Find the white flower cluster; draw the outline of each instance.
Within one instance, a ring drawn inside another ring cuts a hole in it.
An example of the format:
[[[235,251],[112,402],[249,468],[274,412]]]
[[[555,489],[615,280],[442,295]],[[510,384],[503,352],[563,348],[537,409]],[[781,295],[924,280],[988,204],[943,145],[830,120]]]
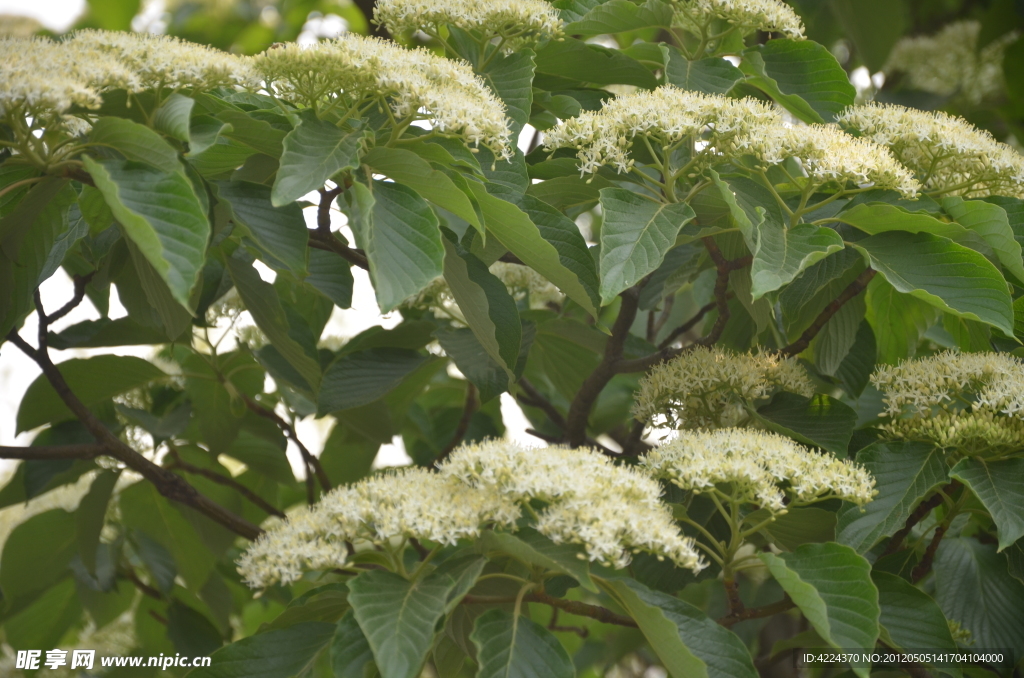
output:
[[[110,54],[98,49],[75,48],[43,38],[2,38],[0,42],[0,116],[10,112],[50,119],[75,105],[88,108],[99,107],[101,93],[107,89],[136,87],[138,82],[134,74]]]
[[[649,452],[640,461],[641,466],[656,477],[664,478],[684,489],[699,493],[726,483],[732,484],[732,496],[738,500],[757,504],[777,514],[786,512],[787,506],[804,505],[831,498],[838,498],[860,505],[870,502],[875,494],[874,479],[867,471],[848,460],[841,460],[829,454],[818,454],[780,435],[750,430],[730,428],[713,431],[682,432],[668,443]]]
[[[375,21],[386,26],[391,33],[398,34],[424,29],[439,33],[442,26],[455,26],[463,30],[480,32],[485,36],[504,38],[504,49],[510,49],[531,44],[545,38],[560,35],[562,23],[557,12],[551,4],[542,0],[447,0],[378,0],[374,12]]]
[[[144,33],[133,33],[116,31],[84,30],[75,33],[65,44],[67,49],[74,53],[107,52],[127,67],[137,80],[136,90],[154,89],[159,88],[172,91],[180,89],[208,90],[220,87],[256,88],[259,83],[248,59],[208,47],[169,36]]]
[[[462,538],[477,537],[485,525],[513,528],[519,515],[519,505],[503,495],[474,488],[453,478],[421,469],[403,469],[369,477],[352,485],[334,489],[312,508],[301,508],[282,523],[263,534],[245,553],[238,562],[240,572],[251,587],[260,588],[279,582],[285,584],[298,580],[304,571],[343,567],[348,561],[347,541],[359,547],[369,544],[384,544],[395,538],[412,537],[450,545]]]
[[[840,119],[840,124],[889,149],[901,163],[913,171],[926,190],[969,196],[1003,195],[1024,198],[1024,158],[1013,148],[997,141],[989,132],[976,128],[965,120],[939,111],[927,112],[898,106],[873,103],[848,109]]]
[[[665,147],[669,147],[689,139],[694,145],[694,152],[709,164],[726,155],[742,152],[749,143],[748,133],[757,128],[781,123],[781,118],[770,106],[750,98],[739,99],[684,90],[668,85],[652,91],[641,90],[609,101],[598,112],[584,112],[578,117],[562,121],[544,135],[545,148],[550,151],[564,147],[577,149],[582,173],[594,173],[603,165],[613,166],[620,172],[628,171],[634,162],[629,153],[636,137],[646,137]]]
[[[896,190],[909,199],[916,196],[921,187],[908,169],[900,164],[886,148],[869,140],[851,136],[834,125],[813,125],[796,126],[770,125],[756,131],[751,135],[751,151],[763,165],[775,165],[790,157],[799,160],[805,172],[816,183],[836,182],[844,186],[849,182],[858,185],[871,184],[875,187]]]
[[[368,99],[386,98],[393,112],[401,118],[418,114],[431,121],[436,131],[460,136],[472,144],[484,144],[502,158],[511,157],[511,132],[506,119],[504,105],[467,64],[443,58],[423,49],[407,50],[390,41],[344,33],[340,38],[307,47],[291,44],[273,48],[255,57],[256,67],[273,93],[285,99],[308,105],[315,105],[342,97],[349,106]]]
[[[528,266],[503,262],[492,263],[488,270],[503,283],[511,296],[517,301],[528,299],[529,307],[535,310],[547,308],[550,303],[561,304],[565,295],[555,286],[545,278]],[[419,292],[404,301],[402,306],[408,308],[430,308],[438,311],[439,315],[458,322],[463,325],[467,324],[460,308],[452,295],[450,287],[442,276],[431,281]]]
[[[883,393],[887,416],[892,420],[883,429],[889,436],[897,439],[929,441],[943,448],[956,448],[968,454],[983,454],[1024,448],[1024,361],[1006,353],[959,353],[948,351],[934,356],[906,361],[897,366],[879,366],[871,378],[873,384]]]
[[[658,483],[635,469],[617,465],[596,451],[555,446],[530,450],[506,441],[494,441],[456,450],[440,468],[442,474],[524,504],[536,499],[548,505],[537,515],[536,528],[556,543],[564,542],[583,544],[591,560],[622,568],[629,564],[631,552],[649,552],[661,559],[666,558],[678,565],[698,571],[703,565],[691,539],[683,536],[674,522],[670,509],[659,500],[662,490]]]
[[[745,421],[747,417],[745,406],[768,397],[777,389],[809,396],[813,395],[815,389],[806,374],[794,359],[781,359],[772,354],[736,354],[717,348],[696,347],[689,351],[652,369],[640,382],[633,411],[638,420],[649,421],[662,416],[668,425],[681,429],[716,428],[734,426]]]
[[[977,45],[982,24],[976,21],[967,20],[950,23],[933,36],[904,37],[894,46],[883,70],[887,73],[902,72],[911,88],[946,96],[955,96],[975,105],[1002,91],[1004,79],[1002,67],[1003,57],[1006,47],[1017,39],[1019,33],[1012,30],[979,50]]]
[[[699,33],[712,19],[721,19],[734,26],[744,35],[757,31],[784,34],[787,38],[804,39],[804,27],[800,18],[789,5],[779,0],[682,0],[676,3],[676,20],[685,29]]]

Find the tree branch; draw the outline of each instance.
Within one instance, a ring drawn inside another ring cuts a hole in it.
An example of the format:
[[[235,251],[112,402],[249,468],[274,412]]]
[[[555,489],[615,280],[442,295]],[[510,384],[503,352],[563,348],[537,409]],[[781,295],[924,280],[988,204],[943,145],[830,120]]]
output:
[[[745,620],[768,617],[784,612],[795,607],[795,604],[787,597],[782,600],[766,606],[755,608],[747,608],[739,612],[724,616],[718,619],[716,622],[728,628],[737,623]]]
[[[478,407],[477,389],[473,383],[467,381],[467,387],[465,404],[462,415],[451,440],[445,448],[438,456],[435,461],[435,464],[441,464],[458,446],[467,433],[472,416]]]
[[[51,324],[55,321],[65,316],[82,302],[84,298],[86,287],[96,273],[91,272],[83,276],[74,276],[73,280],[74,284],[74,294],[71,300],[67,302],[64,306],[46,317],[47,325]]]
[[[5,459],[36,460],[77,459],[90,459],[106,454],[105,446],[98,444],[80,444],[74,445],[27,447],[16,447],[0,446],[0,458]]]
[[[36,309],[39,320],[40,349],[33,349],[13,330],[7,335],[9,339],[38,365],[54,390],[67,407],[105,449],[105,453],[137,472],[154,485],[162,496],[190,507],[239,535],[251,540],[263,533],[259,527],[233,513],[201,494],[183,478],[168,470],[161,467],[132,448],[114,434],[92,413],[72,391],[60,371],[53,363],[48,354],[45,341],[48,329],[47,317],[36,292]]]
[[[944,495],[949,496],[961,487],[961,482],[954,480],[942,488],[920,504],[911,514],[906,521],[904,527],[893,534],[880,558],[899,551],[905,539],[911,532],[914,526],[926,517],[931,511],[942,503]]]
[[[331,231],[330,208],[334,201],[345,189],[344,185],[339,185],[332,189],[319,189],[320,199],[317,212],[317,230],[309,232],[309,246],[315,248],[336,253],[351,264],[368,271],[368,261],[364,252],[358,249],[349,247],[338,239]]]
[[[717,307],[718,301],[714,300],[700,308],[694,316],[678,327],[658,345],[658,349],[663,349],[670,348],[674,341],[697,325],[708,313]],[[727,301],[733,296],[731,292],[727,294]]]
[[[529,380],[523,377],[517,383],[524,393],[519,395],[517,399],[525,405],[541,409],[548,417],[554,425],[564,430],[566,424],[565,419],[553,404],[541,394]]]
[[[616,366],[622,356],[624,345],[637,314],[639,299],[639,287],[633,287],[620,294],[622,300],[619,313],[613,325],[601,362],[585,380],[570,406],[565,427],[566,440],[571,447],[579,447],[586,441],[586,429],[590,412],[600,393],[617,372]]]
[[[330,491],[333,487],[319,460],[303,445],[291,424],[281,417],[274,411],[263,406],[246,394],[241,395],[248,409],[261,417],[268,419],[276,424],[288,438],[296,445],[299,450],[307,470],[307,490],[310,495],[310,504],[314,503],[315,489],[310,491],[314,475],[324,492]]]
[[[863,272],[840,293],[840,295],[826,306],[798,340],[779,350],[781,354],[788,357],[797,355],[805,350],[825,325],[840,309],[844,305],[863,291],[876,273],[873,269],[868,268]]]
[[[173,462],[166,468],[173,469],[179,469],[183,471],[204,477],[216,483],[234,490],[265,512],[280,518],[286,518],[285,514],[248,488],[232,478],[222,475],[211,470],[192,465],[182,460],[177,450],[171,446],[170,452]]]
[[[631,618],[617,614],[603,607],[554,597],[542,592],[536,592],[525,595],[522,600],[528,602],[534,602],[550,606],[578,616],[585,616],[604,623],[628,627],[637,628],[637,623]],[[514,596],[503,597],[465,595],[461,601],[466,604],[488,604],[513,603],[518,599]]]

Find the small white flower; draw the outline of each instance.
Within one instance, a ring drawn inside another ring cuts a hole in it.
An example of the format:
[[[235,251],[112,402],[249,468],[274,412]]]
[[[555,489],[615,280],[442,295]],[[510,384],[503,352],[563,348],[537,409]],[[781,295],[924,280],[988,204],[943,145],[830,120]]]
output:
[[[555,8],[547,2],[538,0],[378,0],[374,12],[375,21],[384,24],[391,33],[398,34],[427,29],[437,33],[442,26],[455,26],[466,31],[478,31],[485,35],[503,38],[506,51],[532,44],[542,39],[559,35],[562,23]]]
[[[737,27],[743,36],[756,31],[784,34],[787,38],[804,39],[804,28],[800,18],[789,5],[779,0],[680,0],[676,3],[676,20],[680,25],[688,30],[700,33],[700,27],[706,26],[711,19],[720,19]]]

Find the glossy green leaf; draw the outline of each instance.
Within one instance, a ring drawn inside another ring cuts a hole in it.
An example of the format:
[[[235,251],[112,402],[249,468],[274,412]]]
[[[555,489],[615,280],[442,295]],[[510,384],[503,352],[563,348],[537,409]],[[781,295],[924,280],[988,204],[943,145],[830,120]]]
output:
[[[344,309],[351,308],[354,280],[350,266],[346,261],[334,253],[316,249],[310,249],[308,253],[308,268],[309,274],[304,281],[313,287],[339,307]]]
[[[879,272],[897,291],[909,294],[935,307],[958,316],[987,323],[1012,337],[1013,327],[1012,302],[1003,277],[983,255],[938,236],[925,233],[912,234],[899,232],[887,232],[852,243],[869,260],[871,267]]]
[[[968,230],[977,234],[989,245],[1004,268],[1020,282],[1024,282],[1024,263],[1020,244],[1016,241],[1006,213],[1000,206],[979,200],[966,201],[958,197],[949,197],[942,200],[943,209],[958,223]]]
[[[725,94],[743,77],[743,73],[726,59],[719,57],[709,57],[694,61],[687,60],[676,49],[670,49],[669,56],[665,71],[665,78],[668,83],[684,89],[712,94]]]
[[[581,586],[596,593],[597,589],[591,579],[587,561],[578,557],[584,552],[580,547],[570,544],[556,544],[531,528],[525,528],[514,534],[500,532],[484,531],[477,546],[481,552],[492,554],[496,552],[511,556],[527,564],[562,573],[579,581]]]
[[[989,512],[995,522],[998,532],[1000,552],[1024,536],[1024,459],[1019,458],[990,461],[983,458],[970,457],[961,460],[949,473],[950,477],[958,479],[970,488]]]
[[[816,543],[834,541],[836,529],[836,514],[831,511],[813,507],[791,508],[784,514],[776,516],[774,520],[766,525],[762,530],[774,544],[785,550],[791,551],[807,543]],[[762,509],[745,516],[745,522],[749,525],[756,525],[768,518],[768,510]]]
[[[574,678],[575,669],[570,658],[562,644],[546,629],[523,615],[516,616],[502,609],[490,609],[475,620],[473,632],[470,637],[477,649],[478,678]]]
[[[646,88],[654,88],[659,84],[651,71],[638,61],[623,54],[618,50],[614,50],[567,37],[558,41],[552,40],[538,50],[536,57],[536,72],[596,85],[619,84],[630,84]]]
[[[166,376],[164,372],[147,360],[131,356],[100,355],[89,358],[71,359],[56,365],[72,391],[87,408]],[[41,374],[29,386],[22,398],[17,417],[17,432],[25,431],[47,423],[70,419],[74,417],[45,377]]]
[[[757,228],[757,243],[751,268],[752,294],[755,300],[786,285],[808,267],[845,247],[842,237],[834,230],[829,227],[800,224],[789,229],[773,221],[765,220]]]
[[[609,0],[596,6],[580,18],[566,25],[563,29],[567,35],[591,36],[637,30],[648,28],[670,28],[673,24],[673,12],[670,5],[659,0],[649,0],[641,5],[625,0]]]
[[[562,262],[563,256],[573,256],[568,252],[562,253],[556,245],[545,239],[540,230],[519,207],[489,194],[482,185],[470,182],[470,186],[479,202],[484,215],[486,226],[499,242],[521,260],[555,285],[590,314],[596,317],[597,311],[587,288],[575,273]]]
[[[942,221],[925,212],[913,212],[889,203],[874,202],[859,204],[838,214],[834,219],[849,224],[870,235],[894,231],[903,231],[911,233],[927,233],[956,240],[963,238],[967,230],[960,224]]]
[[[871,578],[878,590],[881,613],[880,620],[883,639],[895,649],[915,651],[920,648],[932,648],[936,651],[956,652],[959,648],[951,635],[948,623],[939,606],[929,595],[900,577],[886,572],[872,571]],[[956,677],[963,673],[958,664],[951,662],[939,665],[944,672]]]
[[[874,647],[879,634],[879,593],[871,579],[869,563],[849,547],[834,543],[804,545],[792,552],[779,555],[764,553],[758,554],[776,580],[823,639],[835,648],[864,651]],[[854,665],[854,671],[864,678],[870,674],[870,665]]]
[[[370,403],[384,396],[400,384],[403,380],[430,359],[412,350],[391,348],[373,348],[343,356],[330,365],[324,376],[318,399],[318,410],[321,414],[356,407]]]
[[[1024,585],[1009,574],[1005,558],[996,552],[996,544],[982,544],[968,537],[945,538],[939,546],[934,562],[935,598],[947,619],[955,620],[970,632],[974,648],[1008,648],[1016,655],[1017,661],[1024,656],[1024,607],[1018,603],[1024,599]],[[1010,667],[1008,662],[1003,667],[1004,671]]]
[[[224,136],[248,146],[260,153],[276,158],[281,157],[284,150],[284,143],[287,137],[285,132],[276,128],[265,120],[259,119],[241,110],[229,109],[217,113],[216,118],[228,123],[229,127],[221,132]]]
[[[179,93],[174,93],[165,100],[153,114],[153,127],[158,131],[180,141],[190,142],[191,115],[195,104],[195,100]]]
[[[881,540],[890,536],[903,527],[907,519],[919,503],[948,481],[944,451],[921,443],[880,442],[863,449],[857,454],[856,461],[875,478],[877,494],[873,501],[862,507],[845,503],[838,513],[837,541],[851,547],[859,553],[866,553]]]
[[[309,236],[302,210],[297,204],[291,203],[278,208],[271,204],[271,189],[263,185],[240,181],[217,183],[217,195],[228,204],[235,220],[249,231],[259,246],[274,260],[280,261],[293,273],[300,278],[305,276],[307,271],[307,249]]]
[[[444,173],[435,169],[426,161],[412,151],[382,147],[375,147],[362,158],[362,162],[378,172],[412,189],[424,197],[430,202],[454,214],[474,226],[478,231],[483,232],[483,225],[468,195],[464,192]]]
[[[135,274],[135,278],[149,305],[164,328],[167,339],[177,339],[190,330],[193,317],[191,309],[196,298],[196,293],[200,291],[198,287],[194,288],[190,296],[188,307],[182,306],[176,299],[165,281],[135,244],[127,240],[126,244],[130,257],[130,264]],[[119,289],[123,289],[119,281]],[[126,263],[126,268],[130,265]]]
[[[334,678],[365,678],[366,672],[372,665],[373,655],[369,644],[355,619],[353,612],[349,610],[338,623],[331,645],[331,659]]]
[[[866,304],[865,295],[858,295],[845,304],[832,316],[812,342],[815,364],[823,374],[835,375],[854,345],[866,312]],[[875,355],[873,350],[871,356],[873,363]]]
[[[272,191],[272,203],[277,206],[288,204],[315,190],[322,188],[327,180],[340,171],[358,167],[358,153],[365,134],[363,130],[344,130],[329,122],[322,121],[311,115],[305,115],[301,121],[284,139],[280,165]]]
[[[445,242],[446,253],[444,265],[445,277],[454,298],[474,335],[487,354],[495,361],[506,368],[507,374],[511,376],[518,359],[522,338],[522,326],[516,304],[501,281],[489,271],[483,263],[457,243],[447,238]]]
[[[672,678],[753,678],[758,675],[749,652],[741,640],[733,632],[719,625],[694,606],[676,597],[652,590],[631,579],[615,578],[598,581],[599,586],[616,600],[635,621]]]
[[[382,312],[389,312],[443,273],[444,247],[437,217],[420,195],[407,186],[375,180],[370,189],[357,181],[345,194],[348,202],[350,221],[357,243],[366,253],[378,304]]]
[[[302,377],[314,391],[319,388],[321,377],[321,369],[319,363],[293,335],[287,315],[275,288],[261,279],[257,271],[249,264],[235,256],[227,258],[227,266],[238,293],[257,325],[267,336],[273,346]]]
[[[378,570],[365,571],[349,580],[349,599],[354,615],[370,646],[381,674],[389,678],[417,678],[432,646],[435,626],[444,613],[448,594],[453,585],[451,578],[429,576],[410,581],[390,572]]]
[[[629,190],[616,188],[606,188],[601,191],[601,204],[604,216],[601,232],[601,250],[599,264],[601,282],[600,293],[602,304],[608,304],[621,292],[630,287],[658,268],[668,250],[672,247],[681,228],[696,215],[685,203],[665,204],[655,203]]]
[[[866,296],[866,318],[873,332],[877,349],[877,359],[879,363],[894,364],[915,354],[920,340],[928,329],[934,325],[941,315],[941,311],[933,306],[909,294],[903,294],[899,292],[881,276],[875,276],[868,286]]]
[[[825,449],[840,455],[845,455],[857,420],[856,412],[844,403],[825,395],[816,395],[809,398],[796,394],[783,392],[776,395],[770,403],[760,408],[757,412],[761,424],[770,429],[804,443]]]
[[[91,143],[112,148],[122,154],[126,160],[148,164],[166,173],[180,172],[182,168],[176,151],[156,132],[149,128],[124,118],[112,117],[101,117],[94,122],[88,138]]]
[[[150,166],[128,161],[105,160],[100,162],[84,155],[83,162],[114,215],[129,237],[167,283],[176,300],[187,309],[191,291],[198,280],[204,261],[210,225],[188,179],[181,173],[160,171]]]
[[[322,622],[303,622],[287,628],[271,630],[242,639],[215,652],[210,666],[196,669],[189,673],[189,678],[290,678],[303,672],[312,662],[314,658],[331,640],[335,633],[335,625]]]
[[[740,69],[747,75],[746,82],[762,90],[797,117],[808,123],[830,122],[854,102],[856,91],[842,67],[825,46],[809,40],[775,39],[744,51]]]
[[[481,404],[487,402],[508,389],[509,379],[505,365],[494,360],[483,347],[469,328],[445,328],[434,333],[443,349],[463,375],[477,387]]]
[[[533,82],[535,70],[534,53],[531,49],[519,49],[510,54],[499,55],[492,60],[478,73],[499,99],[505,103],[507,116],[512,122],[511,127],[514,137],[519,134],[529,119],[533,100]]]

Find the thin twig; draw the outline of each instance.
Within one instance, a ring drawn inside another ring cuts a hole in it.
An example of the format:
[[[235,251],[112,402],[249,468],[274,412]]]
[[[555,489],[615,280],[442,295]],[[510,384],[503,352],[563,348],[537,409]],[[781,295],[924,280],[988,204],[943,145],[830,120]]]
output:
[[[246,394],[242,394],[243,401],[250,410],[259,416],[274,422],[282,431],[297,447],[307,469],[307,488],[314,475],[324,492],[330,491],[333,487],[318,458],[314,456],[302,442],[291,424],[272,410],[265,407]]]
[[[708,303],[701,307],[694,316],[672,331],[657,347],[661,350],[671,347],[675,340],[695,327],[708,313],[716,308],[718,304],[717,300]],[[731,292],[727,294],[727,300],[733,296]]]
[[[62,307],[53,313],[47,316],[47,324],[51,324],[57,320],[65,316],[82,302],[85,295],[86,287],[96,273],[91,272],[83,276],[74,276],[73,280],[74,284],[74,294],[71,300]]]
[[[534,592],[527,595],[521,599],[526,602],[534,602],[560,609],[574,615],[589,617],[604,623],[635,628],[639,625],[630,618],[615,613],[603,607],[554,597],[542,592]],[[490,605],[516,602],[517,596],[506,597],[466,595],[461,601],[465,604],[486,604]]]
[[[894,533],[880,557],[887,556],[900,550],[906,537],[911,533],[912,529],[934,509],[942,503],[944,496],[949,496],[961,487],[961,482],[954,480],[942,488],[920,504],[907,519],[903,528]]]
[[[233,489],[268,514],[281,518],[286,518],[285,514],[243,485],[232,478],[225,476],[214,471],[196,466],[182,460],[177,450],[172,446],[169,451],[173,462],[166,467],[172,470],[178,469],[195,475],[199,475],[223,486]]]
[[[829,320],[839,311],[842,306],[862,292],[877,272],[869,268],[864,271],[844,289],[842,293],[825,307],[814,321],[796,341],[781,349],[779,353],[784,356],[794,356],[804,351]]]
[[[462,441],[468,430],[472,416],[478,407],[477,389],[471,382],[467,382],[466,399],[462,415],[451,440],[438,456],[435,461],[435,464],[439,464],[445,460],[458,446]]]
[[[16,447],[0,446],[0,458],[5,459],[36,460],[77,459],[90,459],[106,454],[106,447],[100,444],[79,444],[77,445],[43,446],[33,447]]]
[[[523,399],[522,394],[519,399],[527,405],[540,409],[545,413],[555,426],[564,429],[566,424],[565,419],[553,404],[539,392],[535,386],[527,379],[523,376],[517,383],[527,397]]]
[[[718,619],[717,623],[728,628],[741,621],[752,619],[768,617],[784,612],[796,606],[788,597],[780,601],[766,606],[755,608],[747,608],[736,614],[730,614]]]
[[[351,248],[346,245],[339,240],[332,234],[325,236],[321,235],[316,231],[309,231],[309,246],[314,248],[332,252],[337,254],[350,263],[363,269],[368,271],[368,261],[365,254],[362,250]]]

